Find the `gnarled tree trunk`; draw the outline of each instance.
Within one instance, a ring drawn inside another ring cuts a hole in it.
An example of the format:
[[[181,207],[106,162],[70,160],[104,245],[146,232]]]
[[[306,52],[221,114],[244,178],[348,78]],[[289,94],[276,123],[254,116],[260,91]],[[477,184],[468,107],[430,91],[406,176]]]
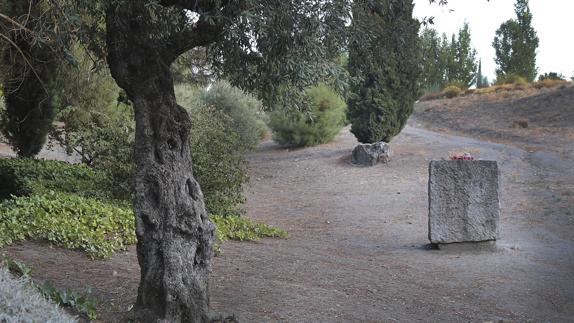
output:
[[[145,10],[141,1],[129,1],[124,7],[109,9],[107,13],[107,28],[108,62],[112,75],[120,86],[125,89],[134,105],[136,122],[135,159],[137,169],[135,183],[135,206],[138,261],[141,268],[141,279],[135,309],[140,320],[154,322],[160,320],[167,322],[208,322],[208,278],[211,267],[214,226],[207,217],[200,188],[193,176],[189,142],[190,130],[190,120],[185,110],[177,104],[169,67],[175,57],[170,51],[162,47],[164,43],[151,41],[143,13],[137,10]]]

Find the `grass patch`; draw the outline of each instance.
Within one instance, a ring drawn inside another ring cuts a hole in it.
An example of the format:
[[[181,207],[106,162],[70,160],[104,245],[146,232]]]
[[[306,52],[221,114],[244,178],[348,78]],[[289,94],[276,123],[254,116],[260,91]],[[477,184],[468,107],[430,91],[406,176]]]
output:
[[[233,216],[224,217],[215,215],[209,217],[213,221],[217,228],[216,233],[216,237],[218,241],[223,242],[228,240],[251,241],[256,241],[265,237],[270,237],[287,238],[287,232],[281,229],[261,223],[253,221],[245,217]]]
[[[285,238],[289,235],[286,231],[263,223],[256,222],[244,217],[232,216],[223,217],[223,216],[212,215],[210,218],[216,226],[216,230],[215,234],[216,238],[215,252],[217,254],[221,253],[221,244],[226,241],[230,240],[247,241],[256,241],[266,237]]]

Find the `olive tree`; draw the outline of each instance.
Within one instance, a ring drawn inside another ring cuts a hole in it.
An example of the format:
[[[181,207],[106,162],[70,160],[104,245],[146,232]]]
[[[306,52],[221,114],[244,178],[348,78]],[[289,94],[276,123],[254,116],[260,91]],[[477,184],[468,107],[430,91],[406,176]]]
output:
[[[315,81],[326,69],[321,62],[326,53],[321,40],[333,30],[323,23],[324,12],[346,7],[330,6],[331,2],[300,1],[290,2],[275,0],[260,1],[168,0],[156,1],[133,0],[129,1],[108,1],[105,6],[105,36],[107,60],[112,76],[133,102],[136,123],[135,152],[136,171],[135,182],[135,205],[138,260],[142,269],[136,309],[142,318],[160,319],[172,322],[202,322],[208,320],[208,277],[211,267],[214,226],[207,217],[201,190],[193,175],[189,148],[190,124],[188,113],[176,101],[170,66],[181,54],[199,47],[211,47],[213,66],[245,88],[257,90],[267,102],[274,100],[279,94],[304,88]]]

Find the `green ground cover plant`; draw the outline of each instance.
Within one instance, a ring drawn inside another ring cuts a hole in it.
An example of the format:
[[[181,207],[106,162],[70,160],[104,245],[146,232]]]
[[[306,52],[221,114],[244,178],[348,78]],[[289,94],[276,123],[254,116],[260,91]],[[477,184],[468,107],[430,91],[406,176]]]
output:
[[[105,192],[106,188],[105,176],[82,164],[71,164],[55,161],[24,159],[0,159],[0,175],[14,184],[3,186],[4,199],[0,203],[0,247],[24,240],[43,240],[60,247],[85,251],[91,258],[104,258],[136,242],[134,223],[134,216],[131,204],[128,200],[111,199]],[[219,244],[228,240],[254,241],[264,237],[287,237],[285,231],[237,216],[210,213],[210,217],[217,226],[216,237]]]

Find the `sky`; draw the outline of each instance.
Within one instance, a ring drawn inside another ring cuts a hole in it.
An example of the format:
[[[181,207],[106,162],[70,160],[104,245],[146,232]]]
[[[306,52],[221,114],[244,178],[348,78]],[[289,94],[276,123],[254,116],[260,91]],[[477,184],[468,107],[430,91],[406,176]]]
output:
[[[453,33],[457,33],[465,21],[469,23],[473,45],[482,61],[482,72],[492,81],[495,77],[495,70],[496,66],[494,60],[495,53],[492,44],[496,29],[508,19],[515,18],[514,7],[514,0],[448,0],[448,6],[429,5],[429,0],[415,0],[415,10],[414,15],[418,18],[431,16],[435,17],[433,26],[441,35],[444,31],[449,37]],[[530,8],[533,15],[533,26],[539,36],[539,44],[537,58],[538,73],[555,72],[561,73],[569,79],[574,75],[574,38],[570,35],[573,29],[572,16],[574,12],[574,0],[530,0]]]

